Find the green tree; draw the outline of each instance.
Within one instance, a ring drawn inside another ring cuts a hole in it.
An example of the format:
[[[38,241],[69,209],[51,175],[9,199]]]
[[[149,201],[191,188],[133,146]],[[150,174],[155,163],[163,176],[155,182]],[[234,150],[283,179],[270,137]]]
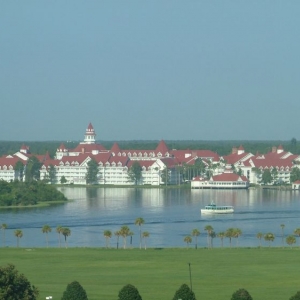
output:
[[[179,300],[177,299],[186,300],[196,300],[195,294],[194,293],[187,284],[183,284],[175,293],[173,300]]]
[[[241,234],[242,236],[242,232],[241,229],[237,228],[234,228],[234,233],[233,237],[237,239],[237,243],[236,243],[238,247],[238,239]]]
[[[106,248],[108,248],[110,246],[109,243],[110,245],[109,241],[112,236],[112,232],[109,230],[104,230],[104,233],[103,233],[106,240]]]
[[[294,154],[296,154],[297,150],[297,142],[296,138],[292,138],[290,144],[290,151]]]
[[[161,172],[161,179],[164,184],[167,185],[170,183],[171,176],[171,172],[166,165],[165,167]]]
[[[93,184],[97,183],[98,179],[97,176],[99,172],[98,166],[97,162],[93,159],[91,159],[87,164],[86,182],[88,184]]]
[[[143,218],[140,217],[135,220],[135,225],[139,226],[140,244],[140,250],[142,247],[142,236],[141,227],[145,222]]]
[[[48,225],[44,225],[42,228],[42,232],[46,234],[46,239],[47,249],[48,247],[48,233],[52,231],[51,227]]]
[[[240,289],[238,290],[234,293],[233,294],[231,298],[231,300],[251,300],[253,299],[247,290],[243,289]]]
[[[29,282],[27,278],[23,274],[19,274],[14,265],[10,264],[4,267],[0,267],[0,298],[4,300],[34,300],[38,299],[39,292],[37,288]]]
[[[296,228],[294,231],[294,234],[298,236],[299,238],[298,239],[299,247],[300,245],[300,228]]]
[[[30,182],[34,180],[39,180],[40,178],[40,169],[42,165],[42,164],[35,156],[31,156],[28,160],[25,169],[25,180],[28,182]]]
[[[230,248],[232,245],[232,238],[236,237],[235,236],[235,230],[234,228],[230,228],[226,230],[225,235],[228,239],[229,237],[230,244]]]
[[[270,233],[265,234],[264,238],[266,242],[267,241],[269,243],[269,247],[270,247],[270,243],[274,241],[275,237],[274,234],[269,232]]]
[[[262,176],[261,183],[265,185],[272,183],[272,178],[273,180],[271,173],[269,169],[265,169],[262,174]]]
[[[281,229],[282,233],[282,244],[284,248],[284,232],[285,224],[280,224]]]
[[[195,228],[196,229],[193,229],[191,234],[192,234],[193,237],[195,237],[195,249],[199,248],[198,247],[198,236],[200,235],[200,231],[199,230]]]
[[[296,243],[296,238],[292,235],[290,235],[286,237],[286,243],[291,246]]]
[[[78,281],[74,281],[67,285],[67,286],[66,290],[65,290],[61,299],[62,300],[88,300],[88,298],[86,292],[83,288]]]
[[[14,235],[16,236],[17,240],[17,247],[19,247],[19,241],[21,237],[22,239],[23,234],[22,230],[18,229],[14,231]]]
[[[263,236],[263,233],[259,232],[259,234],[258,232],[256,236],[259,240],[259,247],[261,247],[261,240]]]
[[[146,240],[149,236],[150,235],[149,232],[145,231],[143,232],[142,233],[142,237],[144,241],[144,249],[146,250],[147,249]]]
[[[63,184],[67,183],[67,181],[65,177],[66,176],[62,176],[60,180],[60,183]]]
[[[48,170],[49,176],[49,180],[51,184],[55,184],[56,182],[56,169],[51,163],[49,166],[49,172]]]
[[[272,168],[271,174],[273,183],[274,185],[278,183],[278,171],[276,167]]]
[[[123,248],[126,249],[127,239],[127,238],[130,234],[130,230],[128,226],[124,225],[125,226],[121,226],[120,230],[120,234],[123,238]]]
[[[142,298],[139,293],[136,287],[130,284],[126,284],[119,292],[118,297],[119,300],[142,300]]]
[[[197,158],[195,161],[194,166],[196,170],[196,174],[195,175],[197,176],[206,174],[205,173],[206,167],[202,159],[201,158]]]
[[[290,298],[290,300],[300,300],[300,291],[298,291],[295,295]]]
[[[120,230],[116,231],[114,234],[117,238],[117,250],[119,247],[119,239],[121,235],[121,234]]]
[[[211,237],[210,235],[213,230],[213,227],[210,225],[206,225],[204,229],[207,233],[207,238],[208,248],[211,248]]]
[[[67,237],[71,235],[71,230],[67,227],[63,227],[61,232],[65,239],[65,247],[67,248],[68,246],[67,241]]]
[[[184,242],[187,244],[187,248],[189,248],[189,245],[192,241],[192,239],[190,235],[186,236],[185,235]]]
[[[20,161],[17,161],[14,167],[15,171],[16,171],[17,177],[20,181],[23,181],[24,169],[24,164],[23,162],[19,160]]]
[[[3,246],[4,248],[6,243],[5,240],[5,230],[7,229],[7,225],[8,224],[4,223],[1,225],[1,229],[3,233]]]
[[[300,180],[300,168],[299,170],[298,166],[294,166],[291,171],[290,176],[290,182],[292,183],[298,180]]]
[[[141,179],[142,177],[142,169],[139,163],[140,162],[135,161],[131,166],[127,172],[129,180],[133,182],[136,186]]]
[[[225,232],[221,232],[216,235],[220,238],[221,242],[221,246],[223,247],[223,240],[225,236]]]
[[[56,227],[56,232],[58,233],[59,239],[59,246],[61,249],[61,235],[63,227],[59,225]]]

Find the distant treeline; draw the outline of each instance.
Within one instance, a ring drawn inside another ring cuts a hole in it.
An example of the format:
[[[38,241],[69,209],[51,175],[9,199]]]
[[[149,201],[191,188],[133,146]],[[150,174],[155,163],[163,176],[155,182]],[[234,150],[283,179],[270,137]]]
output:
[[[9,183],[0,179],[0,206],[22,206],[35,205],[40,202],[51,201],[67,201],[66,197],[59,191],[55,187],[40,181],[22,182],[16,181]]]
[[[204,150],[210,150],[219,154],[220,155],[227,155],[231,153],[233,147],[238,147],[242,145],[246,151],[255,154],[258,152],[262,154],[271,151],[272,147],[282,145],[285,151],[289,151],[294,154],[300,154],[300,146],[295,138],[294,138],[289,141],[249,141],[245,140],[219,141],[186,140],[167,140],[165,141],[169,149],[174,149],[181,150],[188,149],[193,150],[197,149]],[[48,151],[51,157],[54,157],[57,148],[58,148],[62,142],[67,148],[72,149],[76,147],[79,143],[79,141],[72,142],[50,141],[25,141],[21,142],[13,141],[0,141],[0,156],[7,154],[13,154],[20,150],[22,144],[29,146],[32,154],[44,154]],[[129,141],[116,141],[121,149],[128,150],[128,149],[147,150],[154,150],[157,146],[160,140],[131,140]],[[114,143],[113,141],[96,141],[103,145],[106,149],[110,149]]]

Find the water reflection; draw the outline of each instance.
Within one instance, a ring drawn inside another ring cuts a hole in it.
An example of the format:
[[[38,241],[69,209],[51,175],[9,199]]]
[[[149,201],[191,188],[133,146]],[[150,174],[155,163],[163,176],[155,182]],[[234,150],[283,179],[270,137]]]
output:
[[[108,229],[114,232],[124,225],[128,225],[135,234],[133,238],[133,246],[137,247],[139,243],[138,227],[133,223],[138,216],[146,219],[142,229],[150,233],[147,243],[149,247],[184,247],[183,238],[195,228],[200,229],[199,246],[206,247],[206,233],[204,229],[207,224],[211,225],[216,232],[224,231],[230,227],[239,227],[243,233],[239,240],[239,246],[257,246],[258,242],[255,235],[259,232],[273,232],[276,237],[274,245],[282,245],[282,233],[280,224],[285,224],[285,234],[292,234],[294,229],[300,227],[299,214],[300,210],[299,191],[269,190],[258,189],[233,191],[229,190],[210,190],[166,189],[110,188],[63,187],[59,189],[72,201],[65,204],[56,205],[46,208],[33,208],[0,210],[0,222],[9,224],[6,233],[6,246],[16,246],[16,239],[13,233],[15,229],[22,229],[24,234],[20,246],[25,247],[45,247],[45,238],[41,231],[43,225],[48,224],[52,227],[52,231],[49,235],[49,244],[53,247],[58,247],[58,236],[54,229],[59,225],[69,227],[72,233],[68,240],[69,247],[81,246],[96,247],[106,246],[103,231]],[[201,216],[200,208],[213,201],[218,204],[235,205],[235,214],[219,216]],[[111,239],[111,246],[116,247],[116,236]],[[215,247],[222,244],[217,237],[214,242]],[[230,243],[224,239],[224,246]]]

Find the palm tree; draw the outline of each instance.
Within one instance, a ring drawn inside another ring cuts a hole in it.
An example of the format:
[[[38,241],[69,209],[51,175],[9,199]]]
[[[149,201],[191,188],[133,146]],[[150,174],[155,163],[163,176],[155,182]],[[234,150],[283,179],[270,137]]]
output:
[[[65,238],[65,245],[66,249],[68,247],[67,242],[67,237],[71,235],[71,230],[67,227],[63,227],[61,232],[62,234]]]
[[[22,238],[23,234],[22,230],[18,229],[19,230],[15,230],[14,234],[17,238],[17,247],[19,247],[19,239]]]
[[[120,229],[118,232],[117,230],[114,234],[116,237],[117,235],[117,250],[119,247],[119,238],[121,235]]]
[[[299,237],[298,241],[299,245],[300,248],[300,228],[296,228],[294,231],[294,234],[298,236]]]
[[[238,247],[238,238],[242,233],[241,229],[237,228],[235,228],[234,231],[234,238],[236,238],[237,240],[237,245]]]
[[[48,232],[51,232],[52,230],[50,226],[48,225],[44,225],[42,229],[42,232],[45,233],[46,233],[46,239],[47,249],[48,247]]]
[[[270,246],[270,242],[273,242],[275,238],[274,234],[269,232],[270,233],[265,234],[264,239],[269,242],[269,248]]]
[[[200,231],[197,229],[193,229],[192,232],[192,236],[195,237],[195,249],[199,248],[198,247],[197,239],[200,234]]]
[[[189,247],[189,245],[192,241],[191,235],[190,237],[189,235],[184,238],[184,242],[188,243],[187,244],[187,250]]]
[[[216,235],[215,231],[212,230],[209,234],[211,242],[211,248],[213,248],[213,240],[216,236]]]
[[[261,247],[261,240],[263,236],[263,233],[259,232],[259,234],[258,232],[256,236],[259,240],[259,247]]]
[[[123,238],[123,248],[126,249],[127,237],[128,235],[129,237],[130,231],[130,230],[128,226],[125,225],[121,227],[120,230],[120,234]]]
[[[284,231],[285,225],[284,224],[280,224],[280,225],[282,232],[282,244],[284,248]]]
[[[213,227],[210,225],[206,225],[204,229],[206,232],[207,230],[207,238],[208,248],[210,248],[211,244],[210,238],[210,234],[213,230]]]
[[[132,231],[129,231],[128,236],[130,236],[130,244],[132,248],[132,238],[134,234]]]
[[[1,230],[3,231],[3,247],[5,247],[5,231],[7,228],[7,224],[3,223],[1,226]]]
[[[223,248],[223,240],[225,236],[225,232],[221,232],[216,235],[221,239],[221,245]]]
[[[291,246],[296,243],[296,238],[292,235],[290,235],[286,237],[286,243]]]
[[[106,240],[106,248],[107,248],[110,246],[109,243],[110,245],[109,241],[112,236],[112,232],[109,230],[105,230],[104,232],[104,236]]]
[[[63,227],[59,225],[58,225],[56,229],[57,234],[58,232],[59,238],[59,245],[61,249],[61,235]]]
[[[143,218],[140,217],[135,220],[135,225],[138,225],[139,226],[140,238],[140,250],[142,246],[142,239],[141,224],[142,226],[145,222]]]
[[[150,232],[145,231],[143,232],[142,233],[142,237],[144,240],[144,245],[145,251],[147,249],[146,242],[146,238],[148,238],[150,234],[148,233]]]
[[[234,228],[230,228],[226,230],[225,235],[225,236],[229,238],[230,244],[230,249],[232,245],[232,243],[231,245],[232,239],[233,238],[235,233],[235,229]]]

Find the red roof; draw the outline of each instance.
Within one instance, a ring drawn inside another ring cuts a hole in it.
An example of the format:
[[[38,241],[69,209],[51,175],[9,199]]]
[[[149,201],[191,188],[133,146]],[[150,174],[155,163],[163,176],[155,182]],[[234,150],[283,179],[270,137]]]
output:
[[[121,152],[121,148],[120,150],[118,143],[115,142],[111,148],[111,152],[117,153]]]
[[[92,153],[92,151],[105,151],[106,149],[100,144],[80,144],[74,149],[68,151],[70,152],[87,153]]]
[[[232,181],[230,182],[239,181],[248,181],[247,177],[245,176],[241,176],[237,174],[233,173],[221,173],[223,174],[216,175],[212,177],[213,181]]]
[[[161,140],[155,150],[156,153],[162,153],[160,154],[165,155],[167,153],[169,153],[169,149],[164,141],[165,140]]]

